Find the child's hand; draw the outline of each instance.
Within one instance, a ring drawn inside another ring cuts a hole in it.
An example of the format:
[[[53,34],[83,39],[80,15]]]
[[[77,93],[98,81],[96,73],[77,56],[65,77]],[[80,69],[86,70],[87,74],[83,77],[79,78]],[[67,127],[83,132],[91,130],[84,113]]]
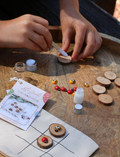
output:
[[[52,44],[52,36],[48,29],[48,21],[40,17],[32,15],[26,14],[15,19],[6,21],[0,21],[0,47],[19,48],[24,47],[37,51],[45,51],[49,49],[47,48],[50,48]]]

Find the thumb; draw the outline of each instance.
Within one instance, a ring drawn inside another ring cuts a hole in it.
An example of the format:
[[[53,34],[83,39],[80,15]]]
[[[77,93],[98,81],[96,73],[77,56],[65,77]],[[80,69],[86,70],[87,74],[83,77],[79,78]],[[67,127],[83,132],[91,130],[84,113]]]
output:
[[[63,33],[62,44],[62,49],[66,52],[68,49],[70,45],[72,34],[72,32],[68,30]]]

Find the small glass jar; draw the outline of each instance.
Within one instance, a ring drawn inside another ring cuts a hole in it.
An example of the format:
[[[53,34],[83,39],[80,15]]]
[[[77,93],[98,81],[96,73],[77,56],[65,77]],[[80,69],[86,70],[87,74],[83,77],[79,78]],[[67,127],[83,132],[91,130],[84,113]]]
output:
[[[24,80],[25,78],[25,64],[22,62],[17,62],[15,65],[14,69],[15,71],[15,76],[13,77],[17,77],[19,80],[19,78]]]

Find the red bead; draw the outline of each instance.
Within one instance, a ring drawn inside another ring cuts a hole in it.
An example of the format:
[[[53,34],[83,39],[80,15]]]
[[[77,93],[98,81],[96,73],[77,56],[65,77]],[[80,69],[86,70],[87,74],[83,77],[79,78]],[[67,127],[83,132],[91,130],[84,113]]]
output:
[[[73,92],[73,90],[68,90],[67,92],[68,94],[72,94]]]
[[[47,143],[48,141],[49,140],[45,137],[44,136],[41,140],[43,141],[41,142]]]
[[[76,91],[77,87],[72,88],[75,90],[73,91]]]
[[[54,89],[57,90],[61,88],[59,86],[55,86]]]
[[[61,91],[64,91],[65,93],[66,89],[65,87],[61,87],[61,89],[60,87]]]

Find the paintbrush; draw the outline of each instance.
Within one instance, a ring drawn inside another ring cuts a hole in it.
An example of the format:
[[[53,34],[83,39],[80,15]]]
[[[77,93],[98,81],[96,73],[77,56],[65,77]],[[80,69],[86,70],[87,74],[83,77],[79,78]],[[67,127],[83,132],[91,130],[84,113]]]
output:
[[[52,46],[64,56],[67,57],[69,55],[64,51],[54,42],[52,42]]]

